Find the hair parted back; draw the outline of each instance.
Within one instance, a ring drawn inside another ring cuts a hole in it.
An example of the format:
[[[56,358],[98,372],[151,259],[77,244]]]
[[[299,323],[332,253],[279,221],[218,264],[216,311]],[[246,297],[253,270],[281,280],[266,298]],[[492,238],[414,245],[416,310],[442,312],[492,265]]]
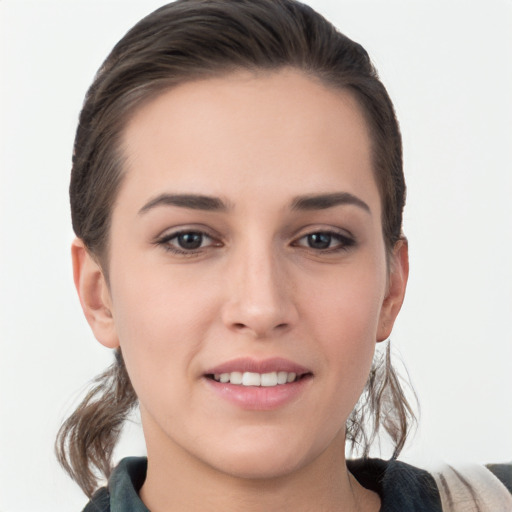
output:
[[[123,177],[123,151],[121,140],[124,128],[136,109],[162,92],[188,81],[224,75],[236,70],[271,71],[293,66],[330,87],[350,91],[361,106],[371,133],[374,171],[382,202],[382,230],[388,253],[402,237],[402,212],[405,201],[405,184],[403,175],[401,137],[392,103],[365,50],[340,32],[312,8],[293,0],[178,0],[158,9],[140,21],[118,42],[99,70],[86,96],[76,133],[70,189],[73,230],[99,262],[108,281],[108,245],[111,214]],[[110,474],[112,452],[126,417],[137,403],[120,351],[116,351],[116,360],[110,369],[96,379],[93,387],[76,410],[61,427],[56,444],[59,461],[89,497],[98,485],[98,471],[107,478]],[[414,415],[391,365],[388,343],[387,352],[379,363],[375,363],[362,396],[347,423],[347,440],[365,456],[379,431],[382,427],[394,442],[396,457],[403,446]]]

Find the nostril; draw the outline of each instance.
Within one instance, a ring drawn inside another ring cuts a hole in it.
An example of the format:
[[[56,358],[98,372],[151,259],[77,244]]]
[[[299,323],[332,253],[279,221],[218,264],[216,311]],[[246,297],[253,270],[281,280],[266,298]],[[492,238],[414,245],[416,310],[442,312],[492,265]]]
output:
[[[234,323],[233,326],[234,328],[239,330],[248,328],[247,327],[247,325],[243,323]],[[277,329],[282,330],[287,328],[289,324],[287,323],[281,323],[277,325],[276,324],[275,329]]]

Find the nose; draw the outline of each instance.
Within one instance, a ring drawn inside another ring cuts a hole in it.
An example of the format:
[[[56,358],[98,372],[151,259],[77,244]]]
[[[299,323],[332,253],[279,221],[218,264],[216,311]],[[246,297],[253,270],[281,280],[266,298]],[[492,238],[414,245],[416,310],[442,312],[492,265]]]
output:
[[[269,247],[264,249],[260,247],[256,249],[239,250],[231,259],[227,276],[226,297],[222,313],[222,319],[224,323],[230,330],[244,333],[259,339],[270,338],[289,330],[299,318],[293,296],[293,287],[285,268],[287,264]]]

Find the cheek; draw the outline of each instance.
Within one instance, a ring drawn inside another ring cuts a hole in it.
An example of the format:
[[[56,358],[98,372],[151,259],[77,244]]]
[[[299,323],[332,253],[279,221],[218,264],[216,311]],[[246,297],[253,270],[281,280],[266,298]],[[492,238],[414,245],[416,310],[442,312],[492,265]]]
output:
[[[118,265],[112,279],[113,312],[117,333],[128,371],[134,387],[139,395],[146,394],[151,383],[163,380],[178,387],[190,377],[190,363],[199,350],[211,317],[206,307],[213,309],[214,298],[211,289],[198,282],[171,272],[169,268],[162,269],[153,265],[132,261],[130,265]],[[154,389],[148,395],[155,394]],[[129,280],[122,276],[130,276]]]
[[[318,334],[327,339],[343,339],[357,345],[366,340],[373,344],[376,340],[376,335],[380,311],[384,298],[386,286],[386,275],[385,264],[379,260],[375,261],[371,254],[368,258],[369,262],[340,269],[325,276],[320,286],[313,287],[311,283],[307,283],[303,292],[305,306],[304,313],[312,312],[312,317],[319,330]]]
[[[206,314],[205,305],[215,303],[215,295],[211,287],[205,285],[205,280],[191,276],[189,271],[176,271],[171,265],[154,265],[151,259],[140,258],[141,261],[133,261],[128,265],[118,265],[116,274],[112,275],[112,290],[114,311],[116,315],[115,320],[121,344],[135,341],[154,351],[161,344],[173,346],[175,341],[182,339],[185,330],[191,334],[203,323]]]
[[[371,265],[360,269],[352,268],[350,273],[345,273],[325,284],[322,292],[308,295],[308,307],[304,313],[309,319],[309,323],[314,329],[313,337],[319,341],[320,353],[325,357],[324,366],[329,369],[330,386],[333,394],[340,393],[341,388],[349,406],[355,403],[365,384],[372,362],[376,343],[380,311],[385,291],[386,282],[385,265]]]

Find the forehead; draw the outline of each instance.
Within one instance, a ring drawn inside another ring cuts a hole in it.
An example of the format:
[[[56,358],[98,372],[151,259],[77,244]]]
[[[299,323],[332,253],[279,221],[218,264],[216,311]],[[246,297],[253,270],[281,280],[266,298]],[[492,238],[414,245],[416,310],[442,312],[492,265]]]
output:
[[[185,83],[169,90],[148,102],[135,113],[127,125],[123,137],[126,177],[134,189],[155,193],[160,186],[175,189],[184,188],[186,192],[211,193],[221,196],[237,189],[248,189],[264,193],[281,182],[292,196],[306,192],[324,192],[342,187],[354,188],[373,194],[376,190],[372,169],[369,132],[359,105],[349,91],[331,88],[297,70],[285,69],[274,72],[253,72],[241,71],[224,76]]]

